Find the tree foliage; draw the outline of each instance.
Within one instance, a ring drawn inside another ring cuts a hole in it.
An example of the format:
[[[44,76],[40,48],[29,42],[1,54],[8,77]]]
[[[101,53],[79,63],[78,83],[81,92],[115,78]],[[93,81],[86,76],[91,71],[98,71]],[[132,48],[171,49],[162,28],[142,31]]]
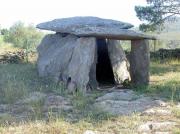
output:
[[[136,13],[138,18],[143,21],[147,21],[149,23],[144,23],[140,25],[140,30],[145,31],[153,31],[163,26],[164,21],[171,19],[177,16],[178,15],[180,15],[180,0],[146,0],[147,2],[147,6],[136,6],[135,9]]]
[[[0,29],[0,34],[3,35],[7,35],[8,33],[8,29]]]
[[[39,43],[42,38],[43,34],[35,29],[35,27],[31,25],[27,26],[25,26],[22,22],[18,22],[16,23],[12,26],[10,28],[8,31],[5,31],[4,36],[4,41],[7,42],[11,43],[16,47],[22,48],[25,49],[35,49],[36,47]]]

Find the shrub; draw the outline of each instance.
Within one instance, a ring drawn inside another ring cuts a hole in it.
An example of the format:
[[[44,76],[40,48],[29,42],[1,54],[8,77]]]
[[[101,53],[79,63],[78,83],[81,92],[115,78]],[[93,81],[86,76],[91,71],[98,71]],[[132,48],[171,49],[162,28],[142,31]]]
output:
[[[30,50],[34,50],[39,43],[43,36],[43,33],[40,32],[36,30],[34,26],[30,25],[26,27],[22,22],[18,22],[16,23],[12,26],[10,28],[8,32],[5,32],[4,37],[4,41],[10,43],[14,44],[15,47],[17,47],[25,49],[29,51]]]
[[[33,51],[35,51],[35,50],[37,46],[40,42],[43,36],[43,33],[37,30],[36,29],[33,25],[25,26],[22,22],[18,22],[16,23],[12,26],[10,28],[8,31],[3,32],[4,40],[5,42],[12,43],[14,47],[21,48],[21,49],[25,49],[25,59],[28,63],[29,60],[28,59],[28,54]]]

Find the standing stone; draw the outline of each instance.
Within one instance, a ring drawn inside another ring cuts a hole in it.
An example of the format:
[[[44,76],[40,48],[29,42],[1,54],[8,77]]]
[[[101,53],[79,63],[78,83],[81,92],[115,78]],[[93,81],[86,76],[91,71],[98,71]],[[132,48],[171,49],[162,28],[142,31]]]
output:
[[[43,77],[52,77],[57,82],[62,81],[66,84],[67,88],[70,87],[69,90],[73,91],[72,86],[74,89],[79,89],[83,90],[83,93],[85,91],[89,81],[89,73],[95,58],[94,57],[96,43],[96,39],[92,37],[87,38],[85,37],[78,38],[77,36],[72,35],[68,35],[64,37],[62,34],[55,34],[53,35],[47,35],[42,41],[38,48],[39,57],[37,62],[39,75]]]
[[[108,45],[108,50],[111,63],[113,71],[115,81],[117,84],[121,84],[122,83],[126,80],[130,80],[130,75],[128,69],[128,62],[125,54],[118,40],[111,40],[109,39],[107,43]]]
[[[92,37],[86,38],[87,37],[82,37],[78,39],[77,39],[76,43],[76,47],[74,49],[71,59],[67,68],[67,71],[68,77],[71,77],[71,82],[75,82],[77,84],[77,88],[82,90],[84,92],[86,90],[87,86],[89,83],[89,76],[90,70],[94,61],[94,56],[96,45],[96,39]]]
[[[136,85],[142,85],[146,84],[145,85],[149,83],[149,69],[150,59],[149,48],[149,44],[148,40],[132,40],[131,43],[131,51],[130,66],[130,70],[132,83],[134,83]]]
[[[96,77],[96,71],[97,57],[97,45],[95,45],[94,61],[92,65],[91,66],[91,67],[89,75],[89,85],[87,86],[91,86],[88,88],[92,89],[96,89],[98,87],[98,83]]]
[[[56,81],[57,83],[61,78],[61,80],[65,80],[66,79],[64,74],[62,74],[67,68],[72,56],[73,52],[74,49],[76,45],[76,40],[79,38],[73,35],[69,35],[65,37],[64,37],[60,34],[49,34],[44,37],[37,49],[38,53],[38,60],[37,62],[38,72],[41,77],[53,77]]]

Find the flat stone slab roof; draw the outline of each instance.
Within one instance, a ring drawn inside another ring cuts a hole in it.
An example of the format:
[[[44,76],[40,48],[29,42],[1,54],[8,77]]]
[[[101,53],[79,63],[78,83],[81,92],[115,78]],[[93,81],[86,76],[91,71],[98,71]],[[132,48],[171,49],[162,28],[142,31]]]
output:
[[[50,21],[38,24],[37,27],[38,28],[40,29],[54,31],[58,33],[63,33],[72,34],[82,37],[80,36],[87,37],[94,37],[101,38],[125,40],[144,39],[155,39],[155,37],[149,36],[142,33],[131,30],[128,29],[133,27],[133,25],[131,24],[119,21],[108,19],[104,19],[96,17],[91,17],[87,16],[89,17],[73,17],[67,18],[57,19]]]

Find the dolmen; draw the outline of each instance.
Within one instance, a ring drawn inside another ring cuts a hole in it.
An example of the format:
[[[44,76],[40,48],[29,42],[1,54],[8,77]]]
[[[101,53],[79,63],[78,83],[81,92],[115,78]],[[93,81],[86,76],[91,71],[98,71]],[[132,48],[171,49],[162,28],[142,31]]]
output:
[[[85,92],[90,89],[95,89],[99,86],[103,85],[112,84],[117,85],[122,84],[126,81],[130,81],[135,84],[148,84],[149,80],[149,58],[148,39],[154,39],[154,37],[148,36],[142,33],[137,32],[129,29],[133,27],[133,25],[119,21],[108,19],[104,19],[96,17],[72,17],[68,18],[56,19],[51,21],[38,24],[37,28],[44,30],[48,30],[56,32],[53,34],[49,34],[44,37],[41,42],[37,49],[38,51],[38,59],[37,64],[39,76],[44,77],[48,77],[52,78],[56,82],[63,82],[66,86],[69,91],[73,91],[78,90]],[[129,61],[128,61],[124,52],[120,44],[120,40],[131,40],[132,43],[131,48],[131,57]],[[128,65],[130,60],[130,66]]]

